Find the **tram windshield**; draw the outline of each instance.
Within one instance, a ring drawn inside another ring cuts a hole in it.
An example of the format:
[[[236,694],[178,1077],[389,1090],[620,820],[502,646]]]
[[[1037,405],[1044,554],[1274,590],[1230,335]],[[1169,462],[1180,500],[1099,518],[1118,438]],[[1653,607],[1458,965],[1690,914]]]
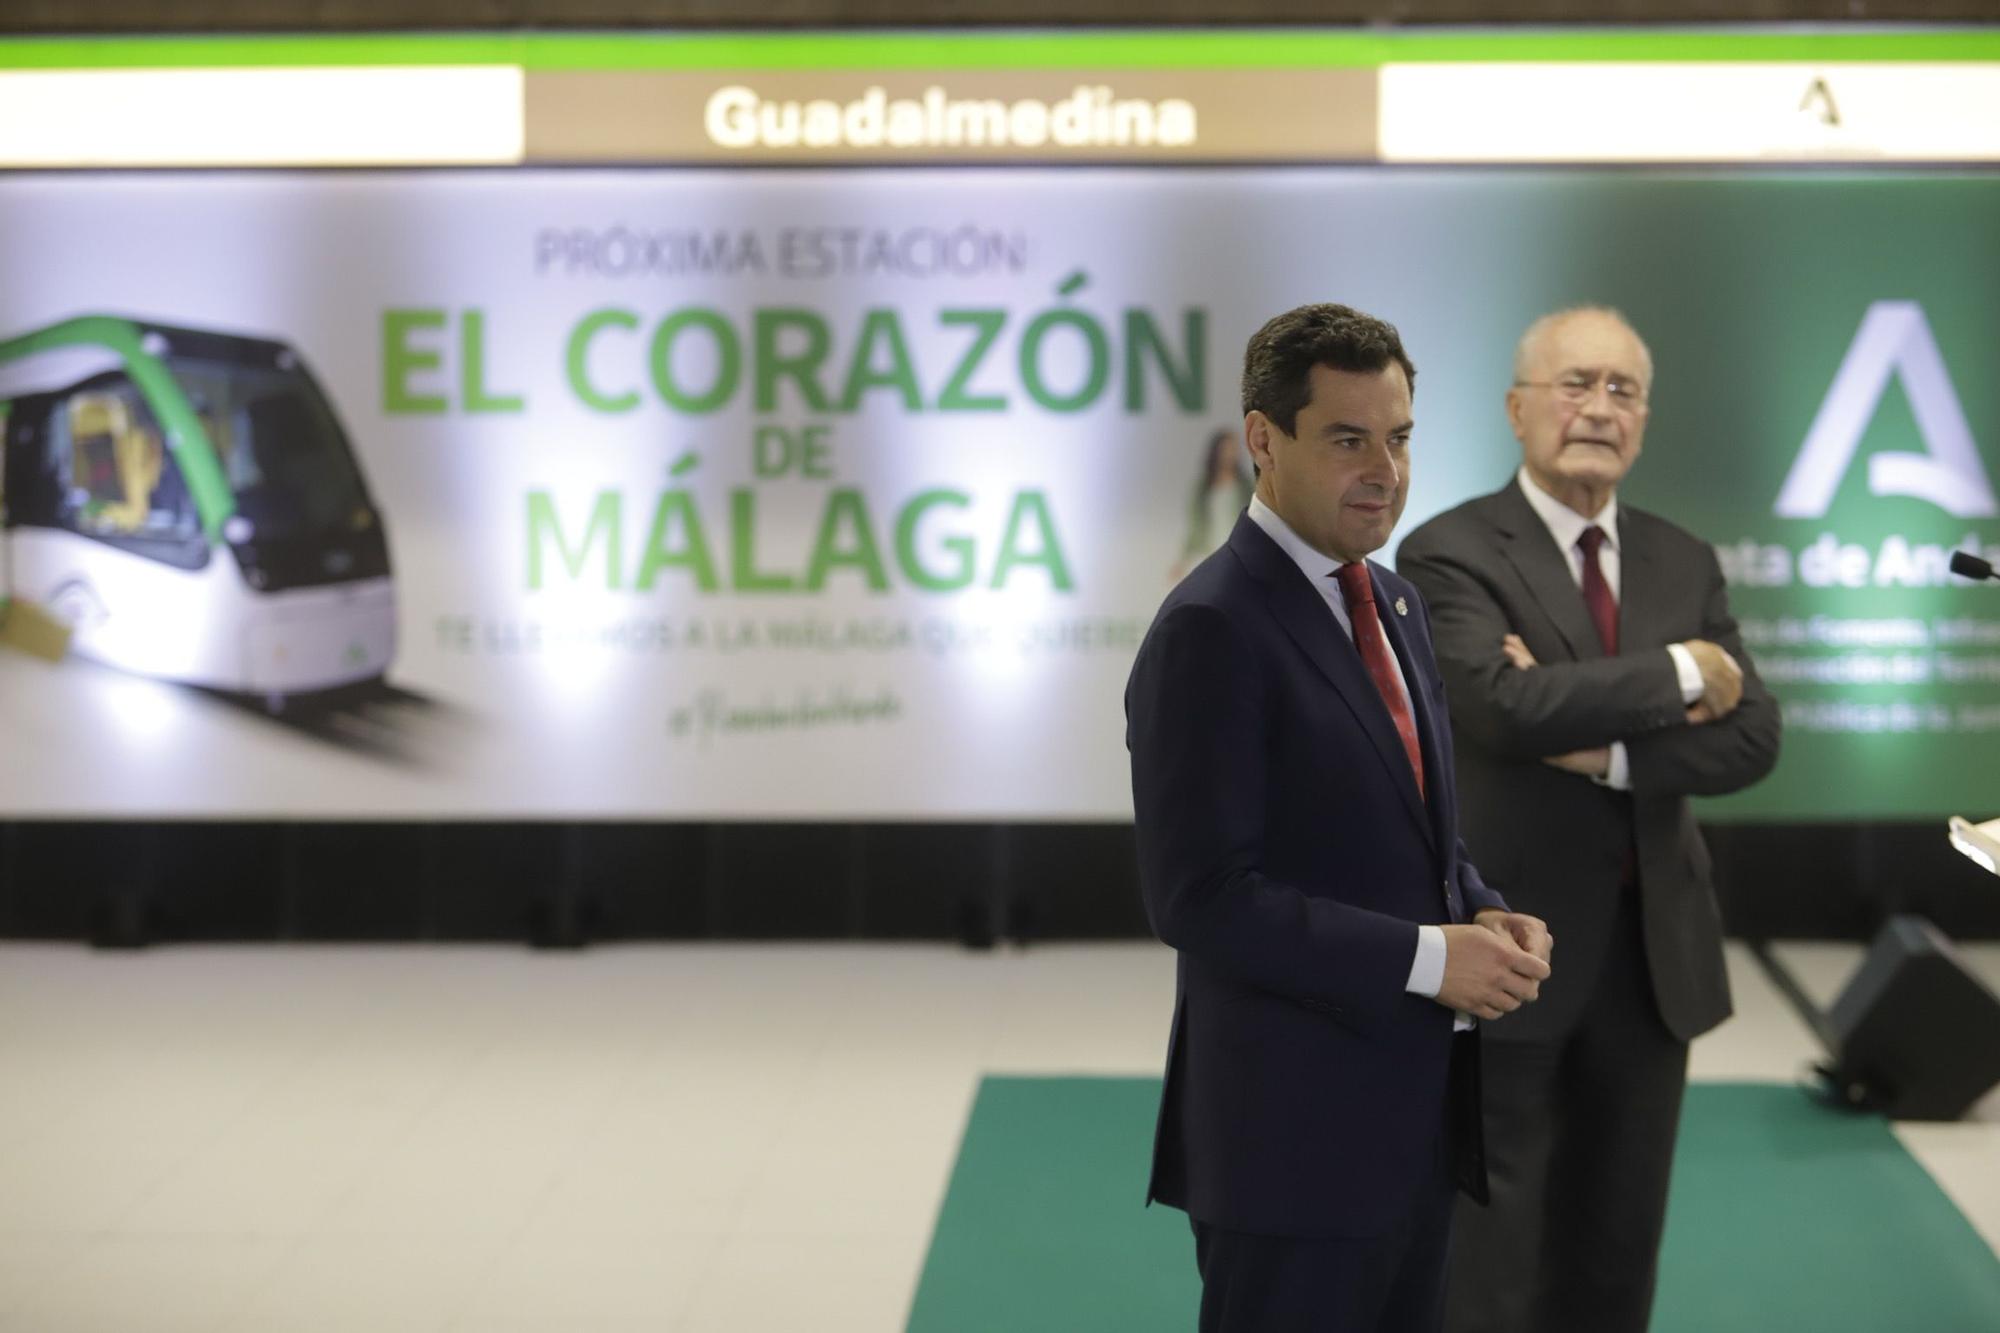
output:
[[[235,497],[238,516],[247,521],[249,540],[263,542],[348,534],[368,528],[374,520],[365,487],[341,427],[317,385],[288,351],[253,362],[174,355],[164,358],[203,425]]]

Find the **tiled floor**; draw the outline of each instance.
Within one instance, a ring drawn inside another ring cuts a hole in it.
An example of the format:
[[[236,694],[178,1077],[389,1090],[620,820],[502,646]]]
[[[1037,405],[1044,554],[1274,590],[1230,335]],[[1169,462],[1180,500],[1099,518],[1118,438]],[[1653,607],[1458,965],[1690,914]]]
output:
[[[983,1072],[1156,1073],[1171,999],[1172,956],[1156,945],[1049,946],[983,955],[930,946],[659,946],[542,956],[505,948],[175,948],[113,956],[65,946],[0,945],[0,1331],[15,1333],[888,1333],[902,1326],[976,1081]],[[1739,1016],[1694,1047],[1696,1078],[1788,1080],[1820,1053],[1754,963],[1732,952]],[[2000,1096],[1972,1123],[1898,1130],[1994,1246],[2000,1249]],[[1783,947],[1807,991],[1828,999],[1860,956],[1851,944]],[[1990,981],[2000,984],[2000,945],[1967,950]]]

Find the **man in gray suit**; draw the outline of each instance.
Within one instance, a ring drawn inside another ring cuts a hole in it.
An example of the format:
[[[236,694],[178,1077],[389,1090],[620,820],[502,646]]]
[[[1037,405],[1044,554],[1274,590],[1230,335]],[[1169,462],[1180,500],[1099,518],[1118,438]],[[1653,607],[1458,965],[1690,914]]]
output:
[[[1649,350],[1615,310],[1579,307],[1541,318],[1521,338],[1506,407],[1524,462],[1509,485],[1430,520],[1403,541],[1397,564],[1428,601],[1455,734],[1464,837],[1487,877],[1518,910],[1545,918],[1567,961],[1538,1002],[1487,1033],[1484,1075],[1491,1206],[1460,1206],[1448,1302],[1450,1333],[1644,1333],[1649,1318],[1690,1040],[1728,1017],[1730,1002],[1709,858],[1686,798],[1735,791],[1761,779],[1776,762],[1780,717],[1739,639],[1713,548],[1665,520],[1621,504],[1615,492],[1641,450],[1653,371]]]

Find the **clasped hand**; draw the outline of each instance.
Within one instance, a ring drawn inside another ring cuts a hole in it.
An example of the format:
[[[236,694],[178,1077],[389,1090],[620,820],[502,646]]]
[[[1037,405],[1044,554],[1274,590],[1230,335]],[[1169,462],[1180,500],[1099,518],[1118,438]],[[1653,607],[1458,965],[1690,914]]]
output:
[[[1487,908],[1475,915],[1474,923],[1443,926],[1447,954],[1444,977],[1436,998],[1439,1003],[1485,1020],[1496,1020],[1538,998],[1540,984],[1550,976],[1553,937],[1542,920],[1525,914]]]

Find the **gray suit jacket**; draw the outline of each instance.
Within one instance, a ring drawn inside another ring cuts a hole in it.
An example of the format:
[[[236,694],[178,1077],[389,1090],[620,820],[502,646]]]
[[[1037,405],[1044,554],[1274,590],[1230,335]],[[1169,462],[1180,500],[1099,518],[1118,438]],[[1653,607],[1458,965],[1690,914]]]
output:
[[[1779,711],[1742,644],[1712,547],[1659,517],[1619,504],[1621,579],[1618,656],[1605,657],[1565,556],[1513,481],[1504,489],[1437,516],[1409,535],[1399,548],[1398,569],[1418,587],[1431,608],[1436,649],[1454,726],[1464,838],[1487,879],[1516,909],[1544,917],[1556,937],[1554,974],[1536,1003],[1490,1027],[1490,1040],[1549,1039],[1575,1024],[1607,958],[1619,887],[1629,854],[1636,854],[1646,960],[1664,1024],[1685,1041],[1715,1026],[1731,1013],[1710,859],[1686,797],[1733,792],[1762,778],[1777,761]],[[1667,644],[1695,638],[1716,641],[1745,668],[1742,705],[1720,722],[1689,726]],[[1622,794],[1541,763],[1541,757],[1614,742],[1626,744],[1633,790]],[[1511,666],[1499,646],[1508,632],[1520,635],[1540,665],[1526,672]]]

